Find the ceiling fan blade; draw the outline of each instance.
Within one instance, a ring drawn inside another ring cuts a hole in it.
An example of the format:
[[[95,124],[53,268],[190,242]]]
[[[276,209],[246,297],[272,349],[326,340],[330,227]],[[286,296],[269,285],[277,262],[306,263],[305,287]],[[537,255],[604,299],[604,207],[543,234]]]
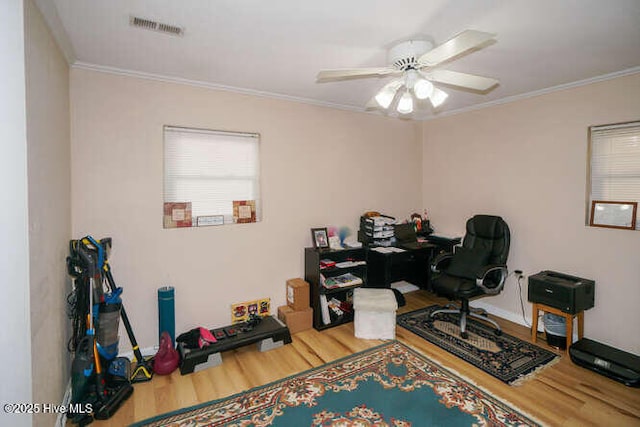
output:
[[[421,56],[417,61],[421,64],[432,67],[451,58],[452,58],[480,45],[485,42],[494,38],[495,34],[472,30],[466,30]]]
[[[453,71],[436,69],[425,73],[429,80],[449,85],[481,91],[486,91],[499,83],[499,81],[495,79],[476,75]]]
[[[380,77],[392,74],[401,73],[401,71],[390,67],[383,67],[379,68],[370,68],[348,69],[344,69],[324,70],[319,72],[317,76],[317,81],[319,82],[339,80],[370,77]]]

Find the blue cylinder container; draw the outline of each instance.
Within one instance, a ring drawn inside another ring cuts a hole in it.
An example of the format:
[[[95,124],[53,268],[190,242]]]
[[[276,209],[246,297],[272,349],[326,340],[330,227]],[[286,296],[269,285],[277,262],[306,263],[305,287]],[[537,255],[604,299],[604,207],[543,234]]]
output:
[[[159,341],[161,335],[165,330],[170,335],[173,347],[175,344],[175,289],[171,286],[165,286],[158,289],[158,303],[159,325]]]

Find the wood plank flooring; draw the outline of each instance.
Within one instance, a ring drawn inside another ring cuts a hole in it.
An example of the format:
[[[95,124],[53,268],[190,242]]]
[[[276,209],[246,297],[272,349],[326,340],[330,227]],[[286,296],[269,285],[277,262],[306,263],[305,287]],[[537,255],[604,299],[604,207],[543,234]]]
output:
[[[363,340],[353,337],[353,322],[320,332],[313,329],[294,334],[292,344],[265,352],[259,352],[254,345],[223,353],[221,365],[183,376],[177,371],[168,376],[155,376],[151,382],[135,384],[133,394],[110,420],[93,422],[96,427],[122,426],[160,414],[227,396],[292,375],[382,343],[378,340]],[[544,370],[534,378],[517,387],[509,386],[402,328],[397,327],[397,339],[504,400],[509,402],[547,425],[554,426],[640,426],[640,389],[630,388],[572,364],[568,356],[563,356],[560,362]],[[402,313],[443,301],[424,291],[416,291],[405,295],[408,304],[398,310]],[[497,319],[505,332],[531,342],[529,329],[505,320]],[[544,340],[537,344],[544,346]]]

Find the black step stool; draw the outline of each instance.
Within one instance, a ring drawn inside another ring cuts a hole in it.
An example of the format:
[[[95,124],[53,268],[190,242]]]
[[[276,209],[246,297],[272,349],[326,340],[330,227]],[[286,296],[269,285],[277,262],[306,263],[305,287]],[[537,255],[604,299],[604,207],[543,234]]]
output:
[[[246,332],[242,330],[245,324],[241,323],[220,328],[228,331],[227,337],[200,349],[189,349],[182,342],[178,343],[178,350],[181,356],[180,371],[182,375],[199,371],[222,363],[221,352],[235,349],[244,346],[256,343],[259,351],[267,351],[292,342],[288,327],[274,316],[268,316],[250,330]]]

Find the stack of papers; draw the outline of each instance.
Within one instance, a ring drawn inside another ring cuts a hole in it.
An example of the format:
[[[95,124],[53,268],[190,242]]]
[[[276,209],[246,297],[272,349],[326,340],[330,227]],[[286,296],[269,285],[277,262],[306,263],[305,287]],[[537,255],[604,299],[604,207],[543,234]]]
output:
[[[399,282],[394,282],[390,285],[392,289],[396,289],[399,291],[403,294],[417,290],[420,288],[408,282],[404,281],[397,281]]]
[[[390,238],[394,236],[394,231],[393,227],[384,227],[382,230],[378,231],[374,231],[372,236],[375,240],[376,239]]]
[[[343,245],[347,248],[360,248],[363,246],[361,242],[350,240],[345,240],[344,244]]]
[[[373,250],[380,253],[385,253],[401,252],[405,252],[405,250],[401,248],[390,246],[392,247],[376,247],[371,249]]]
[[[374,227],[378,227],[388,225],[392,225],[396,222],[395,218],[387,216],[378,216],[374,217],[368,218],[365,221],[368,223],[372,223]]]
[[[326,278],[322,282],[323,286],[328,289],[340,288],[358,285],[363,283],[362,279],[356,276],[351,273],[345,273],[345,274],[337,276]]]
[[[343,261],[345,262],[340,262],[335,264],[336,267],[341,268],[347,268],[356,266],[361,265],[366,265],[366,261]]]
[[[378,246],[391,246],[395,243],[394,230],[394,225],[397,220],[393,217],[381,215],[382,216],[368,217],[361,217],[360,224],[360,231],[365,237],[366,242]]]

